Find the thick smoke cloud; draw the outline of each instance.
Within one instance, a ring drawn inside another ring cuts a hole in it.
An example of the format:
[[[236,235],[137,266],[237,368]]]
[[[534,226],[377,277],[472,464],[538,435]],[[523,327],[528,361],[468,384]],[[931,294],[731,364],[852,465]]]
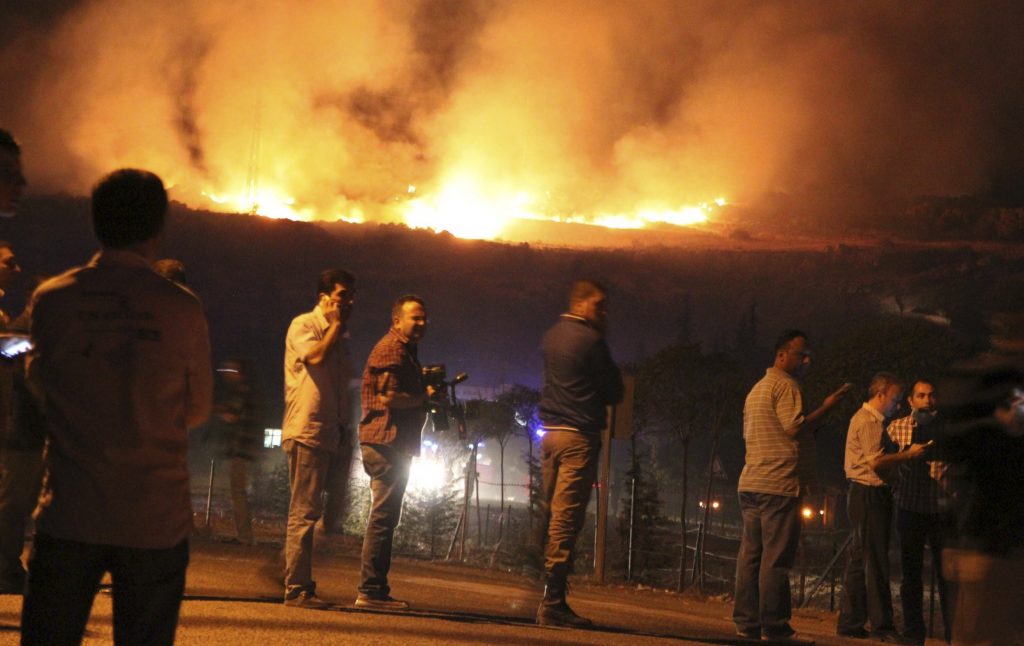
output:
[[[466,174],[493,192],[528,192],[536,210],[549,215],[616,213],[641,208],[672,208],[721,196],[751,205],[776,192],[823,218],[856,218],[894,198],[924,194],[946,195],[994,191],[1019,199],[1024,181],[1024,47],[1019,43],[1024,11],[1017,2],[858,3],[786,2],[527,0],[307,0],[295,2],[100,0],[73,2],[51,0],[5,10],[0,37],[0,123],[18,133],[34,190],[84,191],[101,173],[121,165],[153,168],[175,186],[176,197],[197,206],[211,206],[208,196],[273,188],[295,199],[294,208],[309,217],[365,216],[369,219],[400,219],[396,206],[414,185],[422,194]]]

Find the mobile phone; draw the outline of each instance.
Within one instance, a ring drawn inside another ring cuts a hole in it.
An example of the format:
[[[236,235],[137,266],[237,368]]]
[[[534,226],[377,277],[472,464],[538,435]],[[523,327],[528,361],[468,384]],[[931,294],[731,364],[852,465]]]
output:
[[[22,356],[31,350],[34,346],[29,335],[16,333],[0,333],[0,356],[9,359],[14,359]]]

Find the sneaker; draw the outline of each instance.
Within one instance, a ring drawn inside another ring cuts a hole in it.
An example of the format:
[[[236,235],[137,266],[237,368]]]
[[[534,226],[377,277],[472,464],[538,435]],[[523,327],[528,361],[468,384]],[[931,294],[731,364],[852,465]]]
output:
[[[388,595],[380,597],[371,596],[360,593],[355,601],[355,607],[385,610],[405,610],[409,609],[409,604],[404,601],[395,599]]]
[[[542,603],[537,612],[536,620],[538,625],[583,628],[592,626],[592,621],[578,615],[563,601],[558,603],[549,605]]]
[[[285,606],[319,610],[324,610],[330,608],[331,604],[318,597],[313,593],[304,590],[294,597],[284,599]]]
[[[855,627],[857,628],[843,629],[837,629],[836,634],[839,636],[855,639],[865,639],[869,637],[870,633],[863,627]]]

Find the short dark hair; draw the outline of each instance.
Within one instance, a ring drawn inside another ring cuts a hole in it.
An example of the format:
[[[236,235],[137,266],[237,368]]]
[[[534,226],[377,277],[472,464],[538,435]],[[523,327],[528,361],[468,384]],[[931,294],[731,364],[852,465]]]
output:
[[[936,389],[936,382],[932,379],[928,377],[919,377],[910,382],[910,393],[912,394],[915,387],[919,384],[926,384],[932,386],[933,390]]]
[[[137,169],[120,169],[105,176],[94,186],[92,193],[93,230],[102,247],[116,249],[148,241],[160,234],[164,224],[168,203],[167,195],[162,180],[154,173]]]
[[[19,145],[11,133],[4,129],[0,129],[0,149],[14,155],[21,155],[21,150]]]
[[[898,386],[902,387],[902,383],[897,376],[892,373],[883,371],[875,374],[870,381],[868,388],[868,399],[872,398],[880,393],[884,393],[889,390],[892,386]]]
[[[774,349],[775,353],[788,349],[789,344],[795,339],[800,338],[808,339],[807,335],[802,331],[797,329],[787,329],[780,334],[776,341]]]
[[[320,273],[317,284],[317,297],[321,294],[330,295],[337,283],[350,288],[355,286],[355,278],[352,273],[344,269],[329,269]]]
[[[391,313],[392,319],[396,318],[401,314],[404,303],[413,302],[417,303],[425,309],[426,307],[424,300],[420,297],[414,294],[405,294],[396,299],[393,304]]]
[[[587,299],[597,294],[607,294],[607,289],[605,285],[595,280],[585,278],[575,280],[572,284],[569,291],[569,301],[570,305],[575,302]]]

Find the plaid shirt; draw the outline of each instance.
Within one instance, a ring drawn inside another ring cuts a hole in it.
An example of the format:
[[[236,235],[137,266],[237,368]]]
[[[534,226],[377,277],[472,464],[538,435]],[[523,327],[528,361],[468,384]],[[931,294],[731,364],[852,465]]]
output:
[[[946,494],[948,464],[934,460],[922,460],[918,459],[900,463],[894,487],[894,502],[898,507],[912,512],[934,514],[945,510],[948,505]],[[932,439],[931,434],[926,427],[919,427],[911,415],[891,421],[887,430],[890,438],[903,451],[913,442],[921,443]]]
[[[418,456],[420,451],[420,435],[425,419],[425,408],[402,409],[393,409],[381,404],[379,396],[386,393],[422,394],[427,390],[422,375],[422,369],[417,357],[417,346],[411,343],[396,330],[392,328],[376,345],[370,353],[363,373],[361,393],[362,418],[359,425],[359,442],[364,443],[390,445],[407,455]]]

